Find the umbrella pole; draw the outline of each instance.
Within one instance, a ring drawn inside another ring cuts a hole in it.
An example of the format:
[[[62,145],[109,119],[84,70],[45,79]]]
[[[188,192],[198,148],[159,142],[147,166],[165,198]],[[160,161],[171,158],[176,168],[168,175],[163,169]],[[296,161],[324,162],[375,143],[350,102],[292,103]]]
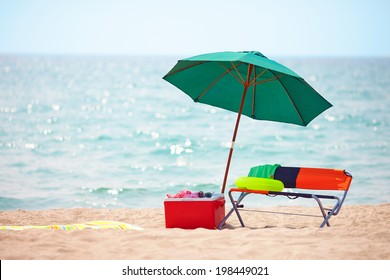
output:
[[[244,84],[244,88],[241,102],[237,117],[231,145],[230,149],[227,163],[221,192],[223,194],[225,190],[229,170],[235,142],[239,124],[243,108],[248,87],[249,87],[250,81],[250,77],[253,66],[254,65],[250,64],[248,66],[248,72],[246,81]]]

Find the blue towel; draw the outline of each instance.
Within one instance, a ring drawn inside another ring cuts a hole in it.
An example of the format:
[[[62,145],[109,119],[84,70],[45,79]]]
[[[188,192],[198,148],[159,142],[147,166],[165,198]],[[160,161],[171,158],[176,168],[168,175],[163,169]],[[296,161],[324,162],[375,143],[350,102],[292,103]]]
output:
[[[252,167],[249,172],[248,176],[250,177],[269,178],[274,178],[274,176],[276,169],[281,165],[279,164],[265,164],[267,165],[263,165]]]

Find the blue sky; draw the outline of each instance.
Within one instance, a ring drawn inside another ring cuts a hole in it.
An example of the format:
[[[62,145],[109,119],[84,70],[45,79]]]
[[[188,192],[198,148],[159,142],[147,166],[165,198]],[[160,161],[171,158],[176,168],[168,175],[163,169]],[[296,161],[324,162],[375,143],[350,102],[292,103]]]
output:
[[[194,1],[176,0],[62,0],[0,0],[0,53],[79,54],[145,54],[190,55],[215,51],[258,50],[267,55],[288,56],[390,56],[390,1],[384,0],[339,0],[314,1],[305,0],[297,1],[268,0],[198,0]]]

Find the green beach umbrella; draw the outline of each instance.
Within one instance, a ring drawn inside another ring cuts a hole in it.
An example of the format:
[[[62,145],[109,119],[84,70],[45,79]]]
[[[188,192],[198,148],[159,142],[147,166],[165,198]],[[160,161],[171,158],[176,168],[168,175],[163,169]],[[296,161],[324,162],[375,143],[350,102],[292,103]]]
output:
[[[305,126],[313,119],[332,105],[326,100],[301,77],[290,69],[274,61],[269,59],[259,52],[251,51],[249,52],[219,52],[200,55],[180,60],[163,78],[187,94],[195,101],[226,109],[238,113],[233,135],[232,144],[230,149],[221,192],[224,193],[239,123],[242,114],[255,119],[288,123]]]

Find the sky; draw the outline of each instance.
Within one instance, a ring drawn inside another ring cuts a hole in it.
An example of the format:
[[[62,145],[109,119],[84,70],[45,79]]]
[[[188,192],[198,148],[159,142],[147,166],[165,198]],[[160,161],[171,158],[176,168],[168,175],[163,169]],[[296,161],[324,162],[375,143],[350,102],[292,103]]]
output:
[[[181,0],[15,0],[0,0],[0,54],[48,54],[131,55],[192,55],[217,51],[229,51],[258,50],[266,55],[281,56],[390,56],[390,0],[324,0],[320,1],[308,0],[268,0],[195,0],[191,1]]]

